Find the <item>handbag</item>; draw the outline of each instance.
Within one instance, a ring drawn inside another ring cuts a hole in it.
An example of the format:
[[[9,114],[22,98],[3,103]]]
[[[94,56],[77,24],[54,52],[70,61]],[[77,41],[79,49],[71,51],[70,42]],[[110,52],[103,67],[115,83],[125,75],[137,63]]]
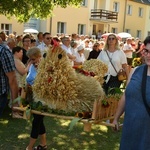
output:
[[[118,73],[112,62],[109,56],[107,50],[106,52],[110,62],[117,74],[118,80],[121,81],[128,79],[127,78],[127,77],[126,73],[124,69],[120,69]]]
[[[125,73],[124,69],[120,69],[117,75],[118,76],[118,80],[121,81],[128,79],[127,78],[126,71]]]
[[[142,92],[142,96],[144,104],[149,115],[150,117],[150,108],[147,103],[146,98],[146,84],[147,76],[147,72],[148,66],[146,65],[145,64],[142,78],[142,87],[141,85]]]

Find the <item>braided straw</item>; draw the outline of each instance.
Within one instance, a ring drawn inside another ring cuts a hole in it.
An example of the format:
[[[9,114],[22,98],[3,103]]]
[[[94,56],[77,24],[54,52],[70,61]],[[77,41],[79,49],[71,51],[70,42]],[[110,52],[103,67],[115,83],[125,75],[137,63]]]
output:
[[[35,80],[33,88],[34,96],[35,100],[39,100],[43,101],[51,108],[60,110],[64,110],[68,112],[72,112],[87,111],[92,110],[94,101],[98,99],[102,99],[104,93],[102,88],[98,81],[95,78],[82,75],[82,74],[76,72],[72,67],[69,59],[66,54],[66,52],[59,47],[54,47],[56,48],[52,50],[51,47],[48,51],[46,58],[43,58],[41,62],[38,67],[38,71],[37,76]],[[97,75],[99,75],[98,72]]]

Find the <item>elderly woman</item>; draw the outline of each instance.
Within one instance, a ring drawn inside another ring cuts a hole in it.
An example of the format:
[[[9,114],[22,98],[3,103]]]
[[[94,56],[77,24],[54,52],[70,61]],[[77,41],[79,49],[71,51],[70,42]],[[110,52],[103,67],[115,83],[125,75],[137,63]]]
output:
[[[74,62],[74,65],[82,65],[83,64],[85,60],[84,51],[84,47],[81,45],[80,44],[77,48],[77,52],[75,54],[76,58]]]
[[[122,135],[120,146],[120,150],[149,150],[150,148],[149,140],[150,138],[150,126],[149,128],[150,122],[150,90],[149,86],[150,82],[150,36],[149,36],[144,40],[144,44],[145,48],[142,51],[145,60],[145,64],[140,66],[133,69],[129,76],[126,89],[124,94],[119,102],[119,103],[113,123],[118,131],[118,121],[121,115],[125,112]]]
[[[104,50],[102,50],[97,59],[98,59],[104,62],[108,67],[108,71],[104,77],[105,81],[103,85],[104,90],[107,95],[110,88],[115,88],[115,87],[119,88],[122,82],[123,81],[119,81],[117,75],[119,71],[119,70],[123,68],[126,72],[126,73],[128,77],[128,69],[126,56],[124,52],[119,48],[119,43],[117,38],[115,34],[109,34],[109,36],[107,37],[105,45]]]
[[[70,45],[71,47],[71,51],[74,56],[77,51],[77,49],[78,43],[75,41],[71,41]]]
[[[46,131],[43,119],[44,119],[44,116],[35,114],[33,114],[34,120],[33,118],[32,124],[32,128],[30,137],[30,141],[26,149],[27,150],[33,150],[33,146],[34,148],[34,150],[45,150],[47,149],[46,140]],[[35,47],[32,48],[27,51],[27,55],[32,63],[29,69],[29,72],[26,78],[26,79],[28,86],[29,86],[33,87],[31,86],[35,83],[34,82],[37,72],[38,65],[41,59],[41,53],[39,48]],[[40,137],[40,145],[39,145],[36,147],[34,147],[34,145],[39,135]]]

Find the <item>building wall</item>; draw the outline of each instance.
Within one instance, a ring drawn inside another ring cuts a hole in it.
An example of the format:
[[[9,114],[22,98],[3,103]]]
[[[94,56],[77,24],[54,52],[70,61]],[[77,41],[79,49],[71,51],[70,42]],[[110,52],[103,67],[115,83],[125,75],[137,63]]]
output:
[[[126,18],[126,28],[131,29],[131,35],[134,35],[135,38],[137,34],[137,30],[141,30],[142,31],[141,38],[143,39],[148,35],[144,33],[146,33],[145,31],[149,28],[145,28],[146,22],[146,21],[150,22],[150,19],[147,17],[150,17],[146,15],[147,9],[148,8],[147,5],[141,4],[140,5],[140,6],[139,5],[139,3],[135,3],[131,1],[129,3],[132,7],[132,15],[127,15]],[[142,8],[143,8],[143,16],[141,17],[138,16],[139,12],[139,7],[140,7]]]
[[[126,8],[125,4],[125,0],[111,0],[110,5],[110,6],[109,10],[114,11],[113,6],[114,2],[120,3],[119,4],[118,21],[117,19],[117,22],[119,23],[116,23],[110,24],[110,33],[112,28],[117,28],[118,29],[118,33],[123,31],[124,23],[125,15],[124,17],[125,11],[125,6]]]
[[[111,0],[109,6],[110,6],[108,9],[108,5],[105,5],[103,1],[101,1],[102,7],[106,6],[105,7],[104,9],[112,11],[114,11],[113,8],[114,1],[119,3],[118,21],[118,23],[108,23],[104,25],[104,30],[108,31],[108,27],[110,30],[109,32],[113,31],[112,30],[112,28],[116,28],[118,33],[121,32],[125,31],[126,29],[130,29],[130,32],[133,37],[136,37],[137,35],[137,30],[142,30],[141,39],[144,39],[147,35],[148,31],[150,31],[148,26],[150,25],[150,17],[149,19],[150,13],[149,15],[150,10],[150,6],[144,4],[133,2],[135,1],[125,0]],[[125,10],[127,10],[127,6],[129,5],[133,6],[132,7],[132,15],[129,15],[125,14]],[[138,15],[139,7],[143,8],[143,17],[139,17]],[[107,4],[109,0],[106,2]],[[127,5],[126,4],[127,1]]]
[[[140,3],[135,2],[130,0],[87,0],[87,4],[86,6],[82,6],[79,8],[72,7],[62,8],[58,7],[54,9],[53,14],[54,14],[52,18],[47,18],[46,20],[42,20],[38,21],[38,30],[42,32],[51,32],[52,36],[57,34],[57,23],[60,22],[65,22],[66,24],[66,34],[77,33],[78,31],[78,24],[82,24],[86,25],[85,34],[93,35],[93,26],[95,27],[96,25],[96,31],[94,32],[98,32],[98,30],[102,30],[102,32],[111,32],[112,28],[116,28],[118,33],[122,32],[126,29],[130,29],[130,32],[132,36],[136,37],[137,35],[137,30],[141,30],[142,32],[141,37],[142,41],[147,35],[149,30],[150,33],[149,25],[150,27],[150,6]],[[114,2],[118,2],[119,4],[119,12],[118,19],[117,23],[97,21],[95,20],[90,20],[90,17],[91,9],[103,9],[107,10],[114,11]],[[15,18],[13,18],[10,20],[8,19],[4,16],[0,15],[0,24],[12,24],[12,27],[11,32],[16,31],[18,35],[23,34],[24,28],[24,24],[19,24]],[[127,1],[127,5],[131,5],[132,7],[132,15],[125,15],[126,5]],[[138,13],[139,7],[143,8],[143,17],[138,17]]]
[[[89,24],[89,20],[86,18],[89,18],[89,11],[88,7],[75,8],[71,7],[67,7],[66,9],[58,7],[59,8],[55,8],[53,14],[55,15],[52,18],[52,35],[56,35],[57,33],[57,22],[65,22],[66,24],[66,34],[77,33],[78,31],[78,24],[85,24],[86,26],[86,34],[90,33],[89,32],[90,25]]]
[[[3,24],[12,24],[12,28],[10,32],[11,33],[14,31],[16,31],[18,35],[21,35],[23,33],[24,27],[23,29],[23,24],[17,22],[17,20],[15,18],[9,19],[3,15],[0,15],[0,25]],[[1,25],[0,27],[0,32],[1,30]]]
[[[148,31],[150,36],[150,7],[147,6],[147,9],[145,11],[144,16],[146,16],[145,27],[144,25],[145,30],[143,34],[146,35],[148,34]]]

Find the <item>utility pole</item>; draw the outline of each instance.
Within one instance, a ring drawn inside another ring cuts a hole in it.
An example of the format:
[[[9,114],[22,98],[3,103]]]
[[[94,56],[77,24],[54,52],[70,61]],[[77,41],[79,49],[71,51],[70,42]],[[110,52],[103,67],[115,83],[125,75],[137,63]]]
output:
[[[125,32],[125,28],[126,20],[127,8],[127,0],[125,0],[125,8],[124,15],[123,28],[123,32]]]
[[[50,34],[52,34],[52,15],[50,18]]]

